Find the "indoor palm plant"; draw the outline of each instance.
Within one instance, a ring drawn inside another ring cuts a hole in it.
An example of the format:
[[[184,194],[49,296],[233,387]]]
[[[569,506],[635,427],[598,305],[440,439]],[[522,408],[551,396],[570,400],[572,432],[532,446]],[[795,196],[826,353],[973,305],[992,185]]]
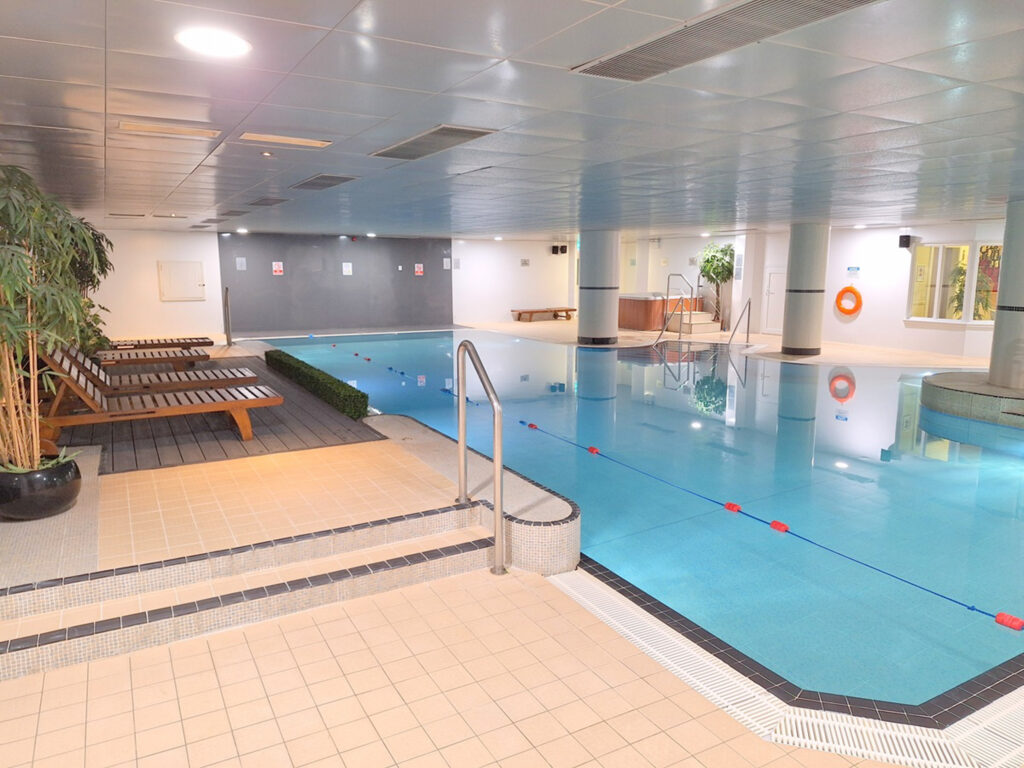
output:
[[[700,275],[715,287],[715,304],[714,321],[721,321],[721,285],[732,279],[734,272],[735,254],[733,244],[718,245],[712,242],[704,247],[699,258],[699,269]]]
[[[40,430],[40,418],[44,394],[55,387],[52,376],[40,366],[38,352],[80,341],[97,321],[81,286],[81,274],[102,275],[108,241],[97,238],[95,230],[56,201],[43,194],[28,174],[15,166],[0,166],[0,517],[38,517],[63,511],[73,505],[80,481],[77,465],[66,455],[46,456]]]

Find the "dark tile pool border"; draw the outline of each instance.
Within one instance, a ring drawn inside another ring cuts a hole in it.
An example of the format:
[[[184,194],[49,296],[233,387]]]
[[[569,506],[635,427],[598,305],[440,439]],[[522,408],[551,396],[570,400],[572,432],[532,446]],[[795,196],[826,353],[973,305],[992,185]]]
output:
[[[578,567],[611,588],[660,621],[749,679],[786,704],[807,709],[834,712],[884,721],[938,729],[943,729],[974,713],[1024,685],[1024,652],[919,705],[908,705],[887,701],[847,696],[803,689],[764,666],[583,553]]]
[[[493,547],[493,537],[487,537],[352,567],[234,592],[189,602],[72,626],[7,640],[0,640],[0,656],[46,645],[105,633],[225,607],[241,603],[246,603],[286,593],[292,593],[390,570],[398,569],[425,562]]]

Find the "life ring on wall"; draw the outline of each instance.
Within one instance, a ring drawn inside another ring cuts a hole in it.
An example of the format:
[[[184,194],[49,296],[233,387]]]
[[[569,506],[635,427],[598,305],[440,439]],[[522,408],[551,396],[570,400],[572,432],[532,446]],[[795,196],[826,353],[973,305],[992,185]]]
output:
[[[855,379],[852,373],[843,371],[845,372],[834,372],[829,381],[829,391],[832,398],[841,404],[846,403],[854,397],[856,386]]]
[[[844,315],[851,316],[856,314],[861,310],[863,302],[860,292],[854,286],[847,286],[838,291],[835,301],[837,310]],[[853,301],[852,307],[845,306],[843,302],[846,297],[851,297]]]

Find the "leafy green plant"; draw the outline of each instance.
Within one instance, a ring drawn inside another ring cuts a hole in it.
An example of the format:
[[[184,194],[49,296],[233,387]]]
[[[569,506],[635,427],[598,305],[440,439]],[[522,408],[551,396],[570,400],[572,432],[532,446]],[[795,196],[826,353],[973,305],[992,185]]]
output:
[[[712,242],[706,245],[701,252],[699,259],[699,271],[701,276],[715,287],[715,307],[714,320],[719,321],[721,317],[721,286],[732,279],[734,273],[735,257],[735,252],[732,244],[718,245]]]
[[[365,417],[368,411],[368,395],[331,375],[281,350],[269,350],[264,354],[267,365],[301,386],[340,412],[356,420]]]
[[[727,384],[713,372],[700,378],[694,385],[694,404],[699,412],[710,415],[720,415],[725,412],[727,391]]]
[[[956,264],[949,273],[950,289],[949,306],[952,318],[957,319],[963,317],[964,302],[966,290],[966,264]],[[974,313],[972,317],[986,318],[991,316],[991,302],[992,280],[985,272],[979,270],[974,301]]]
[[[33,470],[41,466],[40,404],[45,391],[54,389],[53,378],[38,365],[38,350],[50,351],[63,344],[80,342],[91,313],[76,275],[75,265],[98,274],[102,265],[96,255],[96,231],[56,201],[41,192],[29,174],[16,166],[0,166],[0,467]]]

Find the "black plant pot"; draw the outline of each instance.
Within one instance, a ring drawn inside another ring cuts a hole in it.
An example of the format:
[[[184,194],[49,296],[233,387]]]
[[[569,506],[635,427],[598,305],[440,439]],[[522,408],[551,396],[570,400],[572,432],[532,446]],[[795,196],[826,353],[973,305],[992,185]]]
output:
[[[27,520],[43,518],[64,512],[73,506],[81,490],[81,474],[77,463],[72,460],[47,468],[25,473],[0,472],[0,518]]]

